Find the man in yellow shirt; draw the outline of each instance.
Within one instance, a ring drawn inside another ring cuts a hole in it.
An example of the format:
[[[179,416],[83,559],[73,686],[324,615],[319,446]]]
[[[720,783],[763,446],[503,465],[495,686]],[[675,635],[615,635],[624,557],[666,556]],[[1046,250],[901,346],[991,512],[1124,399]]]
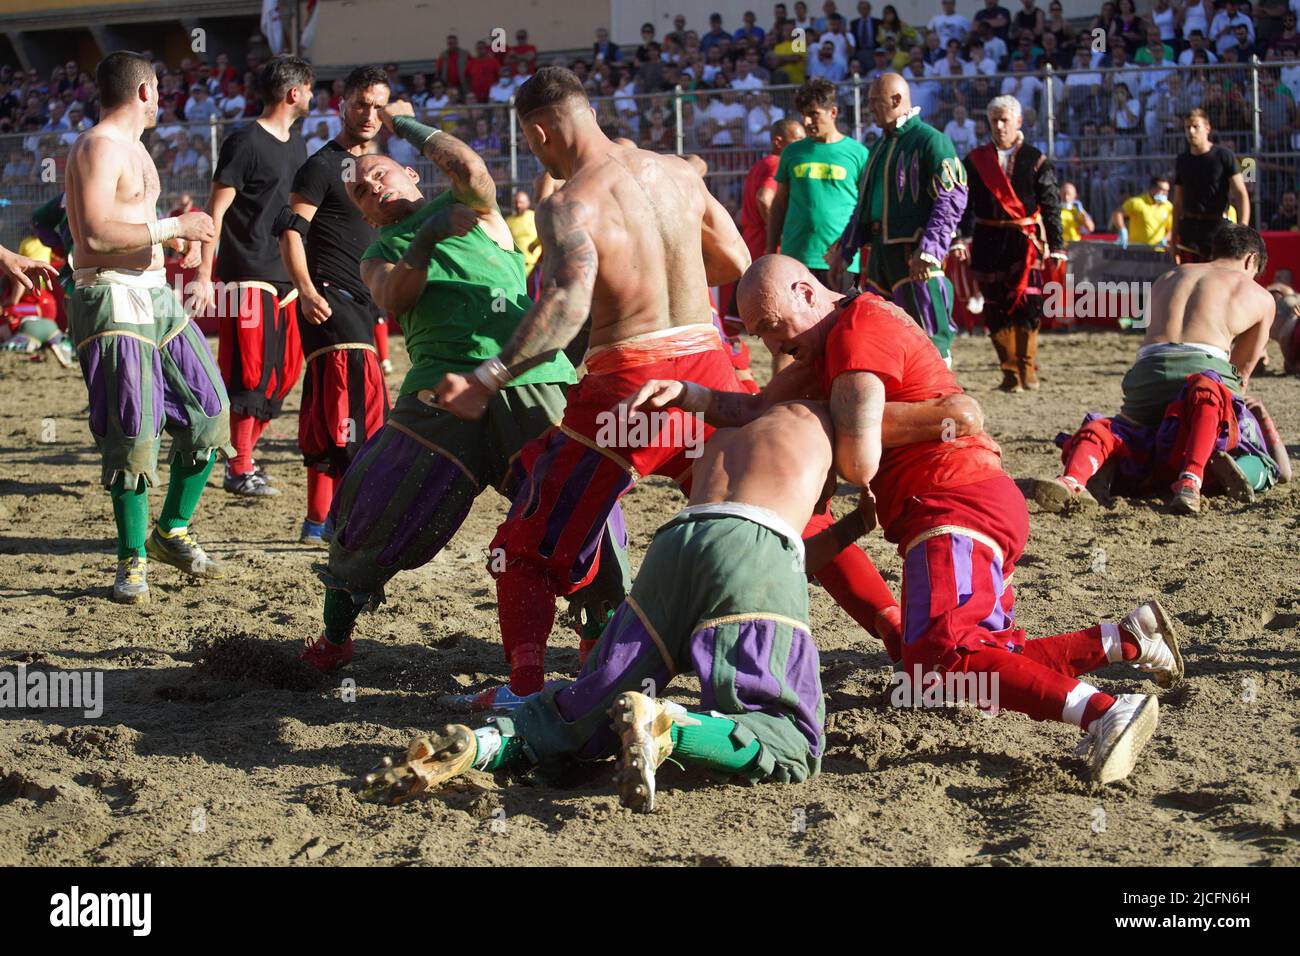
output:
[[[786,84],[803,85],[806,77],[806,62],[808,46],[808,37],[802,33],[797,39],[793,33],[793,21],[787,19],[781,22],[781,39],[774,48],[779,68],[786,76]]]
[[[1168,243],[1172,221],[1172,204],[1169,200],[1169,181],[1167,177],[1155,176],[1151,181],[1147,191],[1132,197],[1125,201],[1121,208],[1113,213],[1111,224],[1118,234],[1118,241],[1121,247],[1126,248],[1131,240],[1135,245],[1161,246]]]
[[[1094,222],[1078,198],[1077,189],[1073,183],[1067,181],[1061,185],[1061,217],[1063,240],[1066,245],[1080,240],[1083,235],[1093,232],[1095,228]]]
[[[517,248],[524,256],[527,276],[531,275],[541,255],[541,246],[535,223],[535,213],[531,206],[530,196],[525,190],[519,190],[514,194],[513,203],[514,214],[504,218]]]

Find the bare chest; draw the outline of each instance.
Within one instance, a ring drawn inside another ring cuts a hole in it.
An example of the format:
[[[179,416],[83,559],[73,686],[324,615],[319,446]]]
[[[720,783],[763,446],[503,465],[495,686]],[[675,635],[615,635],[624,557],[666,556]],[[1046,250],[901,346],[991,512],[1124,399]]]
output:
[[[135,144],[131,157],[118,184],[118,197],[121,202],[130,206],[142,206],[151,208],[156,205],[160,192],[160,180],[152,158],[141,144]]]

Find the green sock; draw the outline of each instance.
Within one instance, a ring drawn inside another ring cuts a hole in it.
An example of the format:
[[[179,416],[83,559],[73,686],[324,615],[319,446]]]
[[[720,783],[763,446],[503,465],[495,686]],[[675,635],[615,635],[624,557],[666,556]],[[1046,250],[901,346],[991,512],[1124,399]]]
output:
[[[327,588],[325,594],[324,612],[325,638],[332,643],[343,644],[350,639],[355,622],[365,603],[357,603],[349,592],[336,588]]]
[[[159,517],[159,526],[165,533],[187,527],[198,503],[216,459],[214,454],[210,453],[206,461],[199,460],[192,464],[183,464],[179,458],[173,461],[170,470],[169,485]]]
[[[522,738],[517,735],[502,735],[496,727],[476,728],[475,733],[478,750],[474,762],[475,769],[494,771],[510,764],[527,763],[528,759],[525,752]],[[497,749],[484,759],[484,747],[497,744]],[[487,742],[495,737],[491,745]]]
[[[726,774],[737,774],[749,769],[758,758],[762,745],[756,740],[741,748],[731,738],[737,723],[729,719],[691,712],[689,716],[699,721],[699,725],[686,726],[674,725],[671,730],[674,748],[673,757],[680,757],[682,761]]]
[[[124,559],[134,556],[144,556],[144,545],[149,522],[148,494],[147,485],[143,478],[138,478],[135,487],[129,490],[125,487],[124,475],[118,475],[110,489],[117,534],[118,559]]]

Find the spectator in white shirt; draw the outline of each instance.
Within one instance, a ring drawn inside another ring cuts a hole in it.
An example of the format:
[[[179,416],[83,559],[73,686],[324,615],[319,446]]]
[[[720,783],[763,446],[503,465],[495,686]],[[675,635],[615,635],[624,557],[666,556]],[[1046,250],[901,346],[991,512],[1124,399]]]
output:
[[[911,60],[901,73],[909,84],[912,105],[919,109],[920,118],[928,123],[932,123],[941,105],[941,84],[929,77],[934,77],[934,68],[925,62],[922,50],[919,46],[914,46],[910,52]]]
[[[1205,52],[1208,62],[1217,63],[1220,57],[1211,49],[1204,35],[1199,29],[1188,35],[1189,46],[1178,55],[1178,65],[1186,67],[1193,63],[1196,52],[1200,50]]]
[[[1239,24],[1245,25],[1250,43],[1255,43],[1254,25],[1251,18],[1241,13],[1235,0],[1227,0],[1223,9],[1216,14],[1210,26],[1210,34],[1214,40],[1216,50],[1221,56],[1226,50],[1238,45],[1235,27]]]
[[[741,90],[752,90],[761,89],[764,84],[752,71],[751,65],[747,59],[740,59],[736,65],[736,75],[729,85],[734,89]]]
[[[737,92],[724,85],[720,91],[712,96],[708,105],[701,113],[701,117],[715,126],[709,145],[719,146],[739,145],[743,140],[747,111],[739,100]]]
[[[1038,100],[1044,89],[1042,82],[1035,76],[1026,71],[1025,59],[1018,59],[1011,62],[1012,76],[1005,77],[1000,90],[1003,95],[1013,95],[1020,102],[1023,116],[1024,111],[1038,108]]]
[[[746,145],[752,148],[762,148],[770,145],[771,133],[771,126],[785,116],[784,111],[773,104],[772,94],[767,91],[762,91],[757,94],[755,105],[748,112]]]
[[[226,88],[226,94],[219,103],[224,118],[228,120],[234,120],[242,117],[247,105],[241,90],[240,84],[236,81],[231,81]]]
[[[998,63],[989,53],[983,41],[977,39],[971,42],[969,50],[969,61],[975,68],[977,74],[989,76],[998,72]]]
[[[964,158],[969,151],[977,145],[975,122],[969,118],[966,107],[959,103],[953,108],[953,117],[946,125],[943,132],[952,142],[959,157]]]
[[[309,131],[311,135],[306,144],[306,152],[309,157],[313,155],[331,140],[328,130],[328,125],[323,119],[313,122],[309,119],[304,121],[304,131]]]
[[[497,80],[489,90],[489,102],[499,104],[508,104],[517,89],[514,73],[514,67],[507,65],[502,68]]]
[[[955,12],[955,0],[942,0],[942,13],[934,16],[927,22],[928,29],[938,33],[941,41],[945,46],[953,39],[964,42],[971,30],[971,24],[969,19]]]
[[[954,77],[973,76],[977,73],[974,64],[960,58],[961,43],[957,40],[953,39],[948,41],[945,57],[939,60],[934,66],[935,75],[946,77]]]
[[[847,71],[847,61],[855,55],[855,41],[853,36],[845,30],[844,22],[841,14],[835,13],[829,17],[829,30],[821,34],[818,41],[819,45],[829,42],[833,45],[836,59],[842,63]]]

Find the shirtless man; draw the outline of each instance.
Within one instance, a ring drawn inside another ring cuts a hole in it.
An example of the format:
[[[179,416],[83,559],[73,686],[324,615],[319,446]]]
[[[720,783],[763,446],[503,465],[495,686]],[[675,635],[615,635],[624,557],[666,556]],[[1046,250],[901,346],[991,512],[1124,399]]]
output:
[[[909,404],[961,393],[954,375],[924,332],[901,308],[869,292],[849,299],[823,286],[802,263],[780,255],[764,257],[746,273],[738,293],[742,317],[750,334],[759,334],[770,349],[793,355],[797,363],[783,374],[802,373],[814,397],[828,399],[835,432],[834,459],[837,473],[873,498],[883,533],[903,557],[903,664],[913,688],[928,674],[996,674],[999,708],[1076,725],[1086,732],[1090,746],[1089,777],[1103,784],[1127,777],[1156,726],[1159,708],[1155,696],[1134,694],[1111,697],[1077,677],[1123,659],[1168,687],[1181,678],[1183,666],[1172,624],[1156,600],[1142,605],[1118,623],[1104,622],[1076,632],[1031,641],[1015,624],[1011,578],[1028,538],[1028,518],[1023,499],[1000,463],[1000,449],[985,433],[890,446],[885,443],[884,411],[888,402]],[[701,413],[718,428],[750,420],[764,408],[765,396],[730,395],[682,382],[651,382],[630,402],[630,408],[676,406]]]
[[[566,758],[595,760],[621,753],[617,779],[622,804],[646,813],[654,809],[656,770],[668,756],[726,778],[799,782],[818,773],[824,746],[824,709],[817,651],[810,635],[805,567],[813,571],[871,526],[872,516],[858,510],[804,544],[797,530],[806,525],[833,474],[830,417],[821,403],[801,402],[775,406],[743,428],[717,431],[697,463],[688,507],[657,531],[628,598],[619,608],[577,681],[551,686],[525,701],[511,716],[477,729],[458,724],[413,742],[402,764],[379,770],[365,781],[372,797],[396,804],[470,769],[519,768]],[[693,713],[659,696],[676,674],[700,674],[701,706]]]
[[[66,188],[68,221],[75,245],[75,289],[68,297],[69,325],[89,391],[90,427],[103,458],[102,479],[111,494],[117,531],[118,569],[112,595],[115,602],[147,603],[146,554],[197,578],[220,577],[220,570],[187,529],[215,460],[214,449],[231,456],[228,396],[202,333],[189,320],[165,278],[161,244],[178,238],[202,243],[214,241],[213,220],[200,210],[157,222],[155,213],[161,181],[140,136],[157,122],[158,84],[149,61],[137,54],[121,50],[102,59],[96,72],[102,110],[100,122],[77,139],[68,158]],[[148,486],[155,484],[160,435],[164,428],[173,438],[169,485],[157,526],[146,542],[149,517]]]
[[[1057,479],[1032,481],[1029,494],[1045,511],[1068,511],[1095,505],[1095,498],[1085,486],[1111,458],[1137,456],[1142,471],[1151,471],[1150,455],[1175,456],[1172,509],[1181,513],[1198,513],[1207,464],[1219,486],[1239,497],[1248,498],[1278,478],[1267,438],[1241,400],[1255,366],[1265,354],[1276,306],[1273,296],[1255,281],[1268,258],[1263,241],[1251,227],[1225,223],[1214,233],[1211,261],[1177,267],[1161,277],[1152,287],[1147,310],[1148,330],[1136,362],[1123,379],[1123,405],[1114,420],[1091,415],[1065,448],[1063,473]],[[1235,449],[1216,447],[1224,428],[1232,435],[1245,432],[1250,457],[1266,459],[1257,464],[1215,452]],[[1157,450],[1154,433],[1171,413],[1180,418],[1177,444]]]
[[[515,696],[533,693],[542,687],[544,649],[553,624],[556,598],[584,587],[598,571],[603,555],[599,539],[613,505],[644,475],[657,474],[688,484],[693,450],[712,430],[679,410],[667,412],[651,440],[636,441],[636,429],[610,428],[614,405],[652,378],[683,378],[725,391],[741,390],[727,348],[712,321],[708,288],[737,280],[751,259],[731,216],[707,190],[698,172],[683,160],[613,143],[601,131],[578,78],[564,68],[546,67],[520,88],[515,104],[529,146],[551,176],[565,184],[537,209],[537,225],[543,248],[543,285],[538,301],[501,352],[471,373],[449,373],[436,388],[443,405],[462,418],[478,418],[491,396],[523,370],[565,346],[591,316],[585,376],[570,393],[562,422],[520,456],[527,473],[507,518],[491,543],[489,569],[497,581],[499,619]],[[898,613],[895,599],[861,550],[846,549],[821,578],[833,595],[863,626],[871,629],[882,612]],[[415,143],[439,134],[408,119],[402,127]]]

